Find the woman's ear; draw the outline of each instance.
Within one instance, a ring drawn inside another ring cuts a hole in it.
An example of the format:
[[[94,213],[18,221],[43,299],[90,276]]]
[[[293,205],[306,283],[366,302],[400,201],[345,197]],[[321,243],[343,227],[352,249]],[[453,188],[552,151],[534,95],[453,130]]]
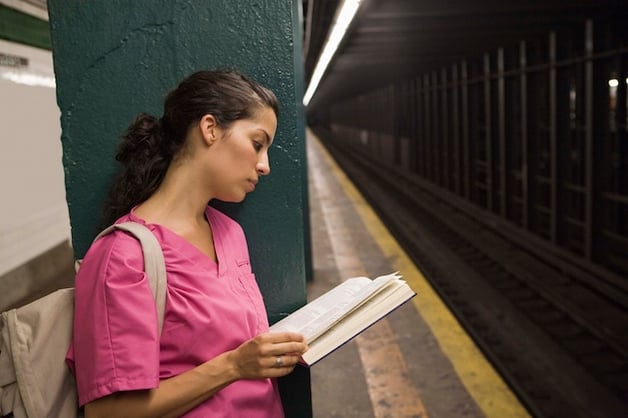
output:
[[[215,142],[218,129],[218,125],[214,116],[210,114],[205,114],[201,119],[199,123],[199,127],[203,140],[207,145],[211,146]]]

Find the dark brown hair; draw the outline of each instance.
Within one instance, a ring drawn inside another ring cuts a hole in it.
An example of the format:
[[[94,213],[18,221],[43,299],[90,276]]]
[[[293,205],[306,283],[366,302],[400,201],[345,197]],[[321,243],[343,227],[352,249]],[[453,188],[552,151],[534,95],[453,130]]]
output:
[[[182,80],[179,85],[165,97],[163,116],[159,119],[144,113],[138,115],[122,136],[115,159],[123,165],[122,170],[114,182],[104,206],[102,226],[107,226],[152,195],[161,183],[170,164],[176,155],[182,150],[189,127],[207,114],[213,115],[219,126],[227,130],[234,121],[251,118],[260,107],[271,107],[278,117],[278,102],[274,93],[246,76],[234,70],[199,71]]]

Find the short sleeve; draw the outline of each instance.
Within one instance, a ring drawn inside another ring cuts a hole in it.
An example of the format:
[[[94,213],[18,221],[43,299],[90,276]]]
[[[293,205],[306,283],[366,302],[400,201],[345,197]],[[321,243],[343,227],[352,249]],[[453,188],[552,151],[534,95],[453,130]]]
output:
[[[75,373],[80,404],[83,405],[93,400],[119,391],[149,389],[159,386],[159,340],[155,305],[148,281],[144,272],[141,246],[137,240],[121,231],[116,231],[95,242],[86,255],[76,278],[75,291],[75,308],[73,341],[68,356],[68,363]]]

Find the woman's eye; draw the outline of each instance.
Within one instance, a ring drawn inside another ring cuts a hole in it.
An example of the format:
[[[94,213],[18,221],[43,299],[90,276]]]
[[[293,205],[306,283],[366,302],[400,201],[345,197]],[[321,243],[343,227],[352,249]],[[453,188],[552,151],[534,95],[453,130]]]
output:
[[[263,144],[259,143],[261,142],[253,141],[253,145],[256,151],[259,151],[263,148]]]

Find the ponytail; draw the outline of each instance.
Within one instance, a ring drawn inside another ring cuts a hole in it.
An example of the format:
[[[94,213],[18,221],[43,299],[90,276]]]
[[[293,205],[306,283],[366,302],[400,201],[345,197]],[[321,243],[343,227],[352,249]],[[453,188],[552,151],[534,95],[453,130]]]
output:
[[[171,161],[178,148],[172,146],[176,142],[164,140],[164,129],[162,120],[141,112],[134,120],[123,135],[115,157],[122,165],[122,169],[113,184],[104,207],[103,221],[101,226],[107,226],[114,222],[121,216],[127,213],[135,206],[146,200],[160,185]]]

